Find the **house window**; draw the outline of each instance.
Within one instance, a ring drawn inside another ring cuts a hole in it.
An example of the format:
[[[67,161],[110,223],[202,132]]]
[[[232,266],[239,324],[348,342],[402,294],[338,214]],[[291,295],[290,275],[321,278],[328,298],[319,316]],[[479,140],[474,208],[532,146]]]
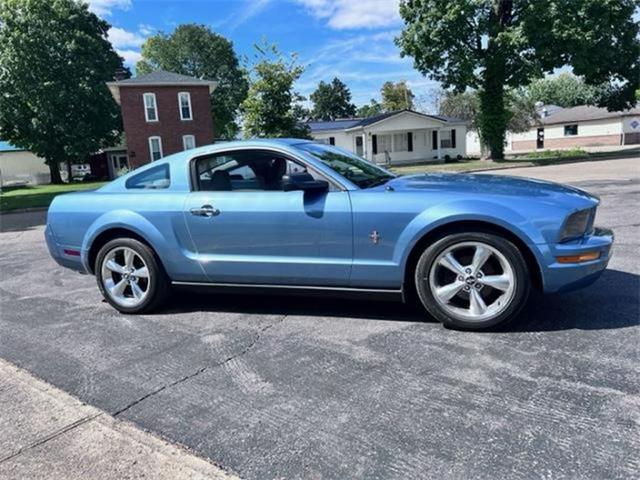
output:
[[[143,93],[144,104],[145,116],[147,122],[153,122],[158,121],[158,115],[156,99],[156,95],[153,93]]]
[[[451,148],[453,147],[452,140],[452,134],[451,130],[440,130],[439,135],[440,133],[440,144],[441,148]]]
[[[335,137],[329,137],[329,144],[331,145],[335,145]]]
[[[161,159],[163,156],[162,147],[162,143],[161,138],[157,136],[153,136],[148,139],[149,143],[150,157],[151,161],[155,161]]]
[[[391,152],[392,150],[392,136],[390,135],[377,135],[377,151],[381,153],[385,152]]]
[[[573,124],[571,125],[565,125],[564,128],[564,136],[577,136],[578,134],[578,124]]]
[[[195,148],[196,144],[195,143],[195,136],[193,135],[183,135],[182,139],[183,145],[183,150],[189,150]]]
[[[408,137],[406,133],[398,133],[393,135],[394,147],[394,152],[403,152],[408,151]]]
[[[192,113],[190,93],[188,92],[180,92],[178,95],[180,114],[181,120],[192,120]]]

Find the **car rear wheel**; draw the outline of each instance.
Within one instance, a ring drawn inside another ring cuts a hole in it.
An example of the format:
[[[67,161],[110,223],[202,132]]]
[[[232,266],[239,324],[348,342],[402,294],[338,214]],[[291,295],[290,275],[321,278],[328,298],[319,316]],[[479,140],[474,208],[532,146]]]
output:
[[[137,240],[129,238],[119,238],[106,243],[100,250],[97,256],[95,270],[99,288],[105,299],[120,312],[132,314],[149,312],[159,307],[162,302],[166,299],[169,286],[167,277],[151,249],[143,243]]]
[[[440,239],[424,251],[418,262],[415,274],[415,283],[419,298],[426,309],[431,315],[449,327],[473,330],[487,329],[510,321],[518,314],[525,304],[530,290],[530,277],[525,260],[517,247],[507,240],[499,236],[487,233],[476,232],[452,234]]]

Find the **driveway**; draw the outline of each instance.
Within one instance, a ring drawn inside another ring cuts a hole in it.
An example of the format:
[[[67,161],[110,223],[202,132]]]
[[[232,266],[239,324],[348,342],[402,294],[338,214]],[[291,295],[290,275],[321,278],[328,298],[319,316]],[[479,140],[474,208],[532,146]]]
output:
[[[37,217],[22,219],[23,225],[6,215],[0,236],[0,356],[84,401],[187,448],[243,478],[631,478],[640,470],[640,304],[640,218],[639,159],[588,163],[514,171],[573,183],[603,197],[596,223],[614,228],[617,240],[610,268],[596,284],[584,290],[562,296],[533,295],[523,316],[505,331],[484,334],[448,331],[407,306],[371,301],[344,301],[299,297],[218,296],[174,293],[169,309],[157,315],[121,316],[100,299],[93,277],[79,275],[56,266],[48,256]]]

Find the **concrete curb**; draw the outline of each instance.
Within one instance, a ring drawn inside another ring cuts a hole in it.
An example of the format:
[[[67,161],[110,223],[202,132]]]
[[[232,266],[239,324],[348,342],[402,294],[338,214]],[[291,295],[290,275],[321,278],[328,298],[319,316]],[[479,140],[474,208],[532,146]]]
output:
[[[39,207],[20,209],[4,210],[0,210],[0,214],[4,215],[15,214],[24,213],[41,212],[45,212],[49,209],[48,205],[47,207]]]
[[[203,479],[234,480],[239,478],[226,472],[208,461],[136,427],[132,423],[115,418],[103,411],[85,404],[68,394],[34,377],[20,368],[0,359],[0,403],[3,407],[0,423],[0,478],[27,478],[34,479],[69,478],[114,479],[126,478],[183,479]]]

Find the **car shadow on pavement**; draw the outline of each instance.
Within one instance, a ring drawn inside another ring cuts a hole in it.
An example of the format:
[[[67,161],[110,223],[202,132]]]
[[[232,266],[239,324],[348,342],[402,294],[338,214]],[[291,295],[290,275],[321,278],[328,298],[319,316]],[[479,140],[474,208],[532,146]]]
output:
[[[534,291],[520,316],[505,327],[497,329],[493,333],[556,331],[574,329],[589,330],[625,328],[640,325],[640,275],[615,270],[607,270],[595,284],[582,290],[561,295],[543,295]],[[337,317],[407,322],[435,322],[415,303],[403,304],[398,302],[356,299],[328,298],[295,295],[223,294],[204,291],[194,292],[180,289],[180,294],[175,296],[161,313],[212,312],[225,312],[268,315],[269,314],[317,317]]]
[[[419,306],[390,301],[381,301],[373,299],[351,299],[332,296],[328,297],[313,296],[300,294],[260,294],[244,292],[232,293],[209,292],[205,289],[194,291],[179,289],[179,295],[174,296],[161,313],[210,312],[223,312],[268,315],[282,315],[320,317],[334,317],[413,322],[430,320]]]
[[[606,270],[594,284],[586,288],[564,294],[542,295],[536,291],[532,294],[527,305],[517,320],[508,327],[509,331],[528,331],[533,332],[556,331],[573,329],[588,330],[605,330],[631,327],[640,325],[640,275],[616,270]]]

